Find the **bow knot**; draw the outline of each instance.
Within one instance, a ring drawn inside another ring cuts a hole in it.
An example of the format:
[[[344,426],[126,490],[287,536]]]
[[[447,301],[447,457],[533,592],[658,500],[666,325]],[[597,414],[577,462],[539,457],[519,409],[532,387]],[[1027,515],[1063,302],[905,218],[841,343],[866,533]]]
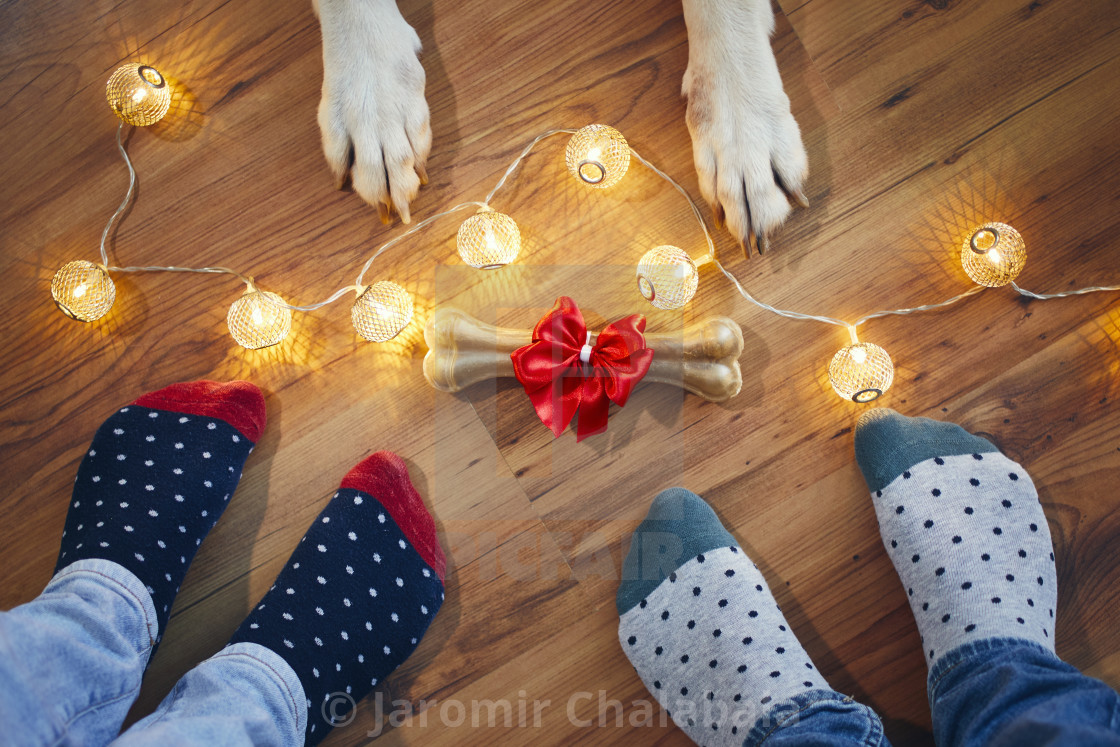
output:
[[[588,330],[586,333],[586,341],[580,352],[580,362],[586,364],[590,362],[590,356],[594,349],[594,348],[591,344],[592,333]]]
[[[606,429],[610,402],[624,406],[632,390],[649,369],[654,351],[646,347],[644,338],[645,318],[636,314],[608,325],[594,341],[575,302],[567,297],[560,297],[553,309],[535,324],[531,343],[516,350],[511,355],[516,376],[523,386],[541,420],[559,437],[579,409],[580,413],[577,430],[577,441]]]

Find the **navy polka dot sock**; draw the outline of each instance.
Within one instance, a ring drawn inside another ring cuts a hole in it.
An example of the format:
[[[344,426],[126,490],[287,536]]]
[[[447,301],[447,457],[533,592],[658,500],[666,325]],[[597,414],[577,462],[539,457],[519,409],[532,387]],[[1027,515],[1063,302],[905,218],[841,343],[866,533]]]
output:
[[[229,643],[252,642],[269,648],[287,661],[302,683],[309,708],[306,744],[314,745],[327,735],[334,723],[345,722],[351,707],[412,654],[442,603],[445,560],[436,538],[434,522],[410,481],[405,463],[391,452],[376,452],[347,473],[334,497],[315,520],[266,595],[238,629]]]
[[[226,383],[200,381],[176,384],[146,395],[116,412],[100,427],[79,467],[55,573],[78,560],[94,558],[116,562],[137,576],[151,594],[157,615],[158,635],[162,636],[174,597],[203,538],[216,523],[238,484],[244,462],[265,425],[265,403],[257,386],[241,381]]]
[[[999,452],[991,443],[953,424],[922,418],[909,418],[882,407],[865,413],[858,422],[855,440],[857,460],[870,489],[883,541],[905,588],[922,638],[927,662],[931,668],[940,657],[963,644],[994,636],[1031,640],[1053,651],[1056,596],[1056,574],[1050,532],[1032,481],[1022,467]]]
[[[740,745],[757,720],[788,706],[791,696],[815,690],[830,690],[788,625],[761,574],[701,497],[676,487],[659,494],[632,539],[616,601],[620,617],[619,636],[621,646],[649,691],[667,710],[672,720],[700,745]]]

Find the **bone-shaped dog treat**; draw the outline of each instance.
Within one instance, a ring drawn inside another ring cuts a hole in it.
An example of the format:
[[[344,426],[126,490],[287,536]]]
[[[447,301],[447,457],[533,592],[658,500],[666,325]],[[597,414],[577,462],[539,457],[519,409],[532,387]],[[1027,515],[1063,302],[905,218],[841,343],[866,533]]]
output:
[[[643,380],[676,385],[709,401],[723,402],[738,394],[742,385],[742,375],[738,359],[744,344],[741,327],[730,318],[715,316],[689,326],[677,333],[651,333],[645,335],[646,345],[655,351],[652,364]],[[434,388],[447,392],[457,392],[475,383],[497,377],[514,377],[511,352],[532,342],[532,330],[497,327],[483,322],[458,309],[442,307],[437,309],[425,327],[425,340],[429,349],[423,367],[425,377]]]

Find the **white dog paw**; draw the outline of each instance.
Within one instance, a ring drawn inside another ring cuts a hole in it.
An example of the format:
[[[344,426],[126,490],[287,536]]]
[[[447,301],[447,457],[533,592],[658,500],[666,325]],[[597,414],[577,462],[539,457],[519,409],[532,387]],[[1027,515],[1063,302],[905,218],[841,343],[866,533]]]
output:
[[[429,110],[424,94],[425,74],[417,56],[422,45],[413,28],[403,19],[392,0],[316,0],[314,6],[320,18],[323,41],[324,79],[318,117],[325,157],[341,188],[349,173],[354,190],[367,202],[378,207],[382,220],[387,223],[393,207],[405,223],[410,222],[409,205],[427,179],[425,166],[431,145]]]
[[[739,38],[732,44],[718,33],[693,33],[693,25],[690,21],[690,56],[681,91],[687,99],[686,121],[693,141],[693,153],[701,191],[714,210],[717,222],[723,223],[745,248],[756,244],[761,254],[768,246],[768,235],[782,224],[791,211],[790,200],[807,207],[803,187],[808,171],[807,156],[767,38],[773,27],[767,24],[755,29],[754,39]]]

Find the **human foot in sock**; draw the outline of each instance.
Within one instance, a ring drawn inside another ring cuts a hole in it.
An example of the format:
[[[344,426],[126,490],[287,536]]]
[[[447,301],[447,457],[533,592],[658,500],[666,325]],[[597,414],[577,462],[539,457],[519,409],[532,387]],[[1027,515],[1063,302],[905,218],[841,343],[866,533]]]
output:
[[[1030,640],[1053,652],[1056,591],[1054,555],[1048,526],[1031,479],[1023,468],[1003,455],[989,442],[951,423],[907,417],[882,407],[865,413],[858,422],[855,439],[856,458],[870,489],[883,541],[907,592],[924,646],[926,662],[931,668],[940,657],[963,644],[987,638],[1000,637]]]
[[[105,559],[119,564],[138,577],[151,595],[157,616],[158,636],[162,636],[172,602],[201,541],[218,520],[239,481],[243,465],[265,425],[265,403],[257,386],[241,381],[226,383],[199,381],[175,384],[144,396],[113,414],[98,430],[78,470],[55,572],[83,559]]]
[[[698,744],[740,744],[756,722],[795,695],[829,688],[788,626],[761,574],[702,498],[676,487],[659,494],[632,539],[616,601],[620,617],[619,642],[646,686],[680,727]]]
[[[329,733],[333,723],[345,722],[349,708],[337,708],[331,698],[344,691],[356,703],[407,658],[416,647],[442,603],[445,559],[436,537],[434,523],[410,480],[405,463],[391,452],[377,452],[348,472],[333,498],[315,520],[266,595],[238,629],[229,643],[253,642],[274,651],[290,665],[302,683],[309,710],[306,745],[316,744]]]

